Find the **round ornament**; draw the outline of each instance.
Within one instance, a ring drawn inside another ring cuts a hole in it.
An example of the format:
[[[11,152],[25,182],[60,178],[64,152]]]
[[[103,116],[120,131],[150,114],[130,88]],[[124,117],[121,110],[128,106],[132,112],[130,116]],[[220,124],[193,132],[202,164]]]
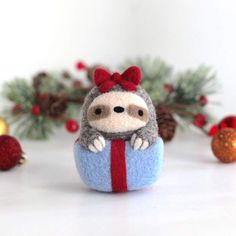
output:
[[[9,133],[9,127],[5,119],[4,119],[0,117],[0,135],[4,135]]]
[[[227,116],[225,117],[217,124],[212,125],[208,132],[209,136],[213,136],[220,130],[227,128],[232,128],[236,130],[236,116],[232,115],[231,116]]]
[[[12,168],[18,164],[22,164],[24,159],[24,154],[21,147],[20,143],[13,137],[8,135],[1,135],[0,138],[0,170],[8,170]]]
[[[221,130],[213,137],[211,145],[214,155],[221,161],[225,163],[230,163],[236,161],[236,130],[235,130],[231,128],[226,128]]]
[[[220,129],[228,128],[232,128],[236,129],[236,116],[231,115],[233,116],[228,116],[222,119],[219,124],[218,127]]]

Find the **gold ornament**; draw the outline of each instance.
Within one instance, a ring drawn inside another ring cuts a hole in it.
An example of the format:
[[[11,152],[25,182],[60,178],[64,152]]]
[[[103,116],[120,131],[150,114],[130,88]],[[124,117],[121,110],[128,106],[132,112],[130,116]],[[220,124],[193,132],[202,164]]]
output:
[[[4,135],[9,134],[9,127],[6,121],[4,121],[6,120],[0,117],[0,135]]]
[[[226,128],[221,130],[213,137],[211,145],[213,153],[214,153],[217,158],[221,161],[225,163],[230,163],[236,161],[236,130],[232,128]]]

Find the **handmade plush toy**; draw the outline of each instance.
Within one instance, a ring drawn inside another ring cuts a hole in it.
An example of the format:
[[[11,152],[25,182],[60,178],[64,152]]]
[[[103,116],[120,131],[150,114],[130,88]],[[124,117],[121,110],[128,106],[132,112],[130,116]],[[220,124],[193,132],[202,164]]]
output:
[[[140,189],[148,186],[155,182],[159,175],[163,157],[163,144],[162,139],[158,136],[158,132],[155,109],[149,96],[144,89],[140,88],[141,74],[140,68],[133,66],[126,70],[123,74],[113,73],[112,75],[103,69],[96,69],[94,76],[95,87],[87,94],[82,110],[82,114],[81,127],[79,137],[75,144],[74,151],[77,168],[83,181],[91,188],[101,191],[110,192],[123,192]]]

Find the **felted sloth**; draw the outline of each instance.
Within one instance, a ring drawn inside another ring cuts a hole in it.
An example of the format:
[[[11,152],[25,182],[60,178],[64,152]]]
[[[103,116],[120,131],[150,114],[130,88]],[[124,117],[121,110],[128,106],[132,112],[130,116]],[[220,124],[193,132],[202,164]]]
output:
[[[82,117],[79,138],[75,145],[75,157],[78,170],[84,182],[90,187],[101,191],[112,192],[124,192],[128,190],[136,190],[147,186],[153,183],[157,178],[159,174],[163,155],[163,143],[158,134],[155,109],[149,96],[144,89],[140,87],[141,77],[141,72],[138,67],[132,66],[123,73],[113,73],[112,75],[104,69],[96,69],[94,76],[95,87],[89,92],[85,99],[82,109]]]

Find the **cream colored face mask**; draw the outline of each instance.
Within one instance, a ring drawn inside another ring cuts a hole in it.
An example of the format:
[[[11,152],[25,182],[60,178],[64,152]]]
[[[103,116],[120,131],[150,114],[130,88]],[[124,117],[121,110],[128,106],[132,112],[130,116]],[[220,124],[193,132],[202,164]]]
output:
[[[87,118],[90,125],[98,130],[109,133],[123,132],[136,130],[146,125],[149,119],[149,113],[148,108],[144,100],[139,96],[131,92],[119,92],[113,91],[111,92],[105,93],[95,98],[88,108],[87,114]]]

